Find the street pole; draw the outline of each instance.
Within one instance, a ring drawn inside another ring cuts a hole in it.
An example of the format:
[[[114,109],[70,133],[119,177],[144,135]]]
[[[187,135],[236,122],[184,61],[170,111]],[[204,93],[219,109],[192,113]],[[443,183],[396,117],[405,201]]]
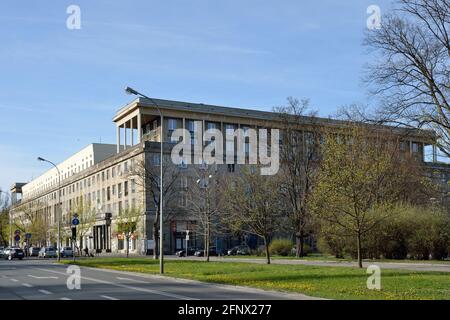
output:
[[[164,263],[163,240],[163,156],[164,128],[163,124],[164,122],[163,115],[159,107],[155,101],[151,98],[137,91],[130,87],[125,87],[125,93],[140,96],[152,102],[158,111],[160,116],[160,147],[160,206],[159,237],[159,241],[160,249],[159,247],[160,257],[160,274],[164,274]],[[142,130],[139,127],[138,130]]]
[[[60,186],[61,188],[61,176],[59,168],[52,162],[41,157],[38,157],[39,162],[40,161],[49,163],[55,167],[58,173],[58,202],[57,209],[58,207],[57,218],[57,257],[59,263],[60,261],[60,221],[61,207],[61,203],[60,199],[61,193]]]

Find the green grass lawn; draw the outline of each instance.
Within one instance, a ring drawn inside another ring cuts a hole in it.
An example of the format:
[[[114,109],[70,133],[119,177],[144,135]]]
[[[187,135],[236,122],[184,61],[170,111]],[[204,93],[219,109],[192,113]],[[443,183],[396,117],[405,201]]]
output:
[[[418,272],[398,270],[382,270],[381,279],[382,290],[367,290],[366,285],[367,278],[366,269],[343,267],[331,267],[296,265],[266,265],[238,262],[227,262],[229,263],[179,260],[166,260],[165,265],[166,276],[198,280],[208,282],[245,286],[266,289],[302,293],[313,296],[336,299],[450,299],[450,273],[432,272]],[[146,258],[92,258],[76,261],[77,265],[153,274],[159,274],[159,261]],[[69,260],[62,263],[74,263]]]
[[[282,259],[295,260],[318,261],[325,261],[348,262],[358,262],[350,257],[340,258],[330,255],[318,253],[312,253],[305,257],[299,258],[292,256],[282,256],[274,255],[270,257],[273,259]],[[386,259],[364,259],[363,262],[379,262],[402,263],[414,263],[437,264],[450,264],[450,260],[420,260],[406,259],[402,260]],[[265,256],[248,255],[246,256],[239,256],[226,256],[223,258],[244,258],[261,259],[265,259]]]

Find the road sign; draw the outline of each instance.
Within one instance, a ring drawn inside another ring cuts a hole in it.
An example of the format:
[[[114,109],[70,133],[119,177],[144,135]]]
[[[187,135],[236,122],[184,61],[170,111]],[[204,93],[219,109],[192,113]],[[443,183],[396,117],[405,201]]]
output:
[[[16,235],[14,238],[14,239],[16,242],[20,241],[20,235]]]
[[[15,230],[15,234],[14,232],[15,235],[20,235],[20,230]]]
[[[72,225],[76,225],[75,226],[79,224],[79,220],[76,218],[75,217],[72,221]]]
[[[27,233],[26,232],[25,237],[27,240],[31,238],[32,236],[32,234],[31,233]]]

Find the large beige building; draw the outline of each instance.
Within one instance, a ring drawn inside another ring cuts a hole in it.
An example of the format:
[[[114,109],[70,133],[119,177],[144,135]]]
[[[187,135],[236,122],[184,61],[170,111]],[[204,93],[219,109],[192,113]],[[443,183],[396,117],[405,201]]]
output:
[[[134,208],[139,212],[136,222],[136,231],[132,234],[128,245],[131,252],[144,253],[152,248],[152,225],[155,214],[155,205],[151,194],[136,169],[142,163],[159,166],[160,141],[164,142],[165,161],[170,161],[170,151],[177,142],[172,139],[172,133],[179,128],[184,128],[192,134],[200,127],[201,132],[215,127],[223,132],[251,128],[280,128],[280,118],[276,113],[192,103],[155,99],[153,101],[137,98],[119,110],[113,118],[116,129],[117,139],[116,144],[91,144],[58,165],[60,172],[61,183],[56,169],[51,169],[29,183],[15,183],[11,189],[13,204],[12,212],[15,219],[23,218],[23,212],[27,210],[43,217],[49,230],[46,242],[55,243],[54,228],[57,220],[58,200],[60,198],[62,227],[65,231],[69,230],[74,213],[81,211],[88,211],[94,216],[78,240],[78,246],[109,252],[123,252],[126,248],[125,236],[120,230],[121,214]],[[181,171],[180,177],[175,186],[176,197],[166,204],[165,210],[172,213],[164,225],[164,240],[166,254],[186,247],[184,239],[186,230],[192,230],[189,246],[201,246],[201,239],[195,235],[196,220],[181,208],[187,204],[185,198],[189,183],[189,166],[172,165]],[[436,165],[436,152],[429,134],[421,131],[405,131],[399,129],[395,131],[401,136],[403,149],[426,162],[426,149],[432,153],[431,164],[448,178],[448,167]],[[306,133],[315,126],[338,128],[346,125],[345,121],[304,117],[298,129]],[[224,164],[218,169],[233,175],[238,170],[235,164]],[[224,248],[232,244],[229,239],[215,239],[217,247]],[[62,245],[70,245],[69,233],[65,232],[62,241]],[[237,148],[223,140],[223,148]],[[154,104],[158,105],[163,114],[162,119]],[[160,131],[162,121],[164,125],[164,132]],[[111,213],[111,224],[106,219]],[[31,242],[36,241],[32,235]]]

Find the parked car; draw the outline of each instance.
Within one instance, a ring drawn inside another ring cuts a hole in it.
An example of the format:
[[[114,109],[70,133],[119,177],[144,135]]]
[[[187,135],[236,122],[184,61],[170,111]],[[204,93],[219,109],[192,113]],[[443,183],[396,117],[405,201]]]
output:
[[[189,257],[190,256],[195,255],[195,252],[199,250],[198,248],[191,247],[187,249],[187,253]],[[176,256],[181,257],[185,257],[186,255],[186,249],[182,249],[184,250],[179,250],[175,252]]]
[[[42,249],[39,247],[30,247],[29,250],[29,256],[32,257],[37,257],[39,255],[39,251]]]
[[[218,256],[217,251],[215,246],[209,248],[209,255],[212,256]],[[199,249],[193,254],[197,257],[203,257],[205,253],[205,250],[203,249]]]
[[[234,255],[249,255],[250,253],[250,249],[248,246],[244,245],[239,245],[241,246],[236,246],[231,249],[229,249],[227,253],[229,256]]]
[[[60,249],[60,253],[61,257],[73,257],[73,251],[72,247],[69,247],[65,246],[67,247],[63,247]]]
[[[2,257],[3,253],[3,252],[5,248],[3,246],[1,247],[0,248],[0,259]]]
[[[15,247],[9,248],[9,247],[5,249],[4,248],[2,257],[8,260],[18,259],[21,260],[24,258],[24,253],[22,249],[17,247]]]
[[[41,258],[53,258],[57,257],[57,252],[55,248],[53,247],[42,247],[40,251],[39,252],[38,257]]]

